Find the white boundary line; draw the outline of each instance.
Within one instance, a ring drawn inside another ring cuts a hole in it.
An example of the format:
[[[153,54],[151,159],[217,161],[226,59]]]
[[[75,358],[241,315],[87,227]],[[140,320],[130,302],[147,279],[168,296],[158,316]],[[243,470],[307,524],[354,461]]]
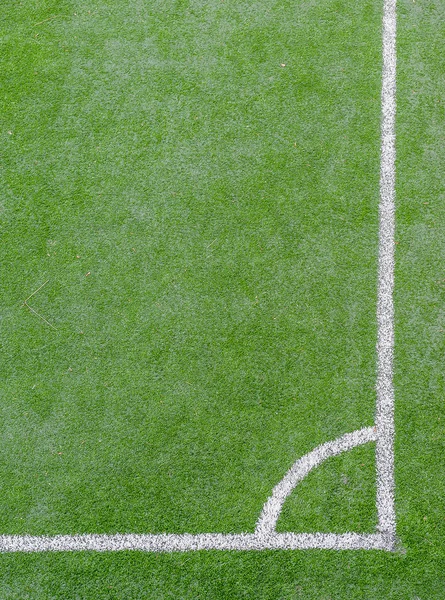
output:
[[[396,0],[385,0],[383,20],[383,62],[381,102],[382,108],[379,224],[378,296],[377,305],[378,338],[377,343],[377,391],[376,414],[377,439],[376,450],[378,530],[393,538],[395,544],[396,521],[394,503],[394,401],[393,374],[394,322],[393,290],[394,286],[394,245],[395,223],[395,126],[396,104]]]
[[[343,550],[360,549],[393,551],[395,546],[394,473],[394,401],[393,378],[394,318],[393,298],[394,278],[395,181],[396,53],[396,0],[384,0],[383,31],[383,47],[381,148],[377,322],[378,328],[377,355],[377,375],[376,428],[369,427],[345,435],[333,441],[323,444],[297,461],[273,491],[263,508],[254,534],[231,534],[211,533],[194,535],[190,534],[99,534],[44,536],[22,536],[6,535],[0,536],[0,552],[87,551],[112,551],[135,550],[151,552],[164,552],[209,550],[324,549]],[[347,533],[343,534],[317,533],[311,534],[277,533],[275,527],[285,500],[302,478],[328,458],[370,441],[376,441],[378,534]]]
[[[307,549],[323,549],[344,550],[348,549],[391,550],[391,541],[382,534],[365,534],[351,533],[341,534],[317,533],[311,534],[275,533],[264,537],[257,534],[230,534],[209,533],[196,535],[186,534],[136,534],[96,535],[92,534],[80,535],[63,535],[51,537],[29,536],[0,536],[0,547],[2,552],[85,551],[117,551],[134,550],[150,552],[181,552],[207,550],[232,550],[236,551],[278,549],[284,550]]]

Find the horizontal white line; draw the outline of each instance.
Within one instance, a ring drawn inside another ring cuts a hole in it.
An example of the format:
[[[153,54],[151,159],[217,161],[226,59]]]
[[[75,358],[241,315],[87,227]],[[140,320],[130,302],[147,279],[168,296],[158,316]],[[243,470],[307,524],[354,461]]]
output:
[[[8,535],[0,536],[0,552],[87,551],[123,551],[127,550],[151,552],[182,552],[204,550],[232,550],[236,551],[278,549],[285,550],[301,549],[366,550],[393,550],[392,539],[382,534],[369,534],[347,533],[343,534],[315,533],[311,534],[275,533],[266,535],[250,534],[230,534],[209,533],[196,535],[188,534],[164,534],[62,535],[52,537],[30,536],[16,536]]]

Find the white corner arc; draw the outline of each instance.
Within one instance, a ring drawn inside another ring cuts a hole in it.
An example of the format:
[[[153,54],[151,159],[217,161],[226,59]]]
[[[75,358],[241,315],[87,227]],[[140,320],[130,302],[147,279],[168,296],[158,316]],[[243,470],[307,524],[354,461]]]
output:
[[[296,461],[281,481],[274,488],[272,494],[263,507],[261,514],[257,522],[256,533],[261,536],[266,536],[275,532],[277,522],[285,501],[294,489],[296,485],[314,469],[320,465],[329,458],[350,450],[365,443],[377,440],[375,428],[369,427],[346,434],[341,437],[329,442],[322,444]]]

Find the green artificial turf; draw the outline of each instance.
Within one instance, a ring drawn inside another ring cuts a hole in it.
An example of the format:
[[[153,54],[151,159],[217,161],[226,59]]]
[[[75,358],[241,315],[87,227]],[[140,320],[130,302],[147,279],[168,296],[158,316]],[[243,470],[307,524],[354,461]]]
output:
[[[148,0],[38,1],[6,2],[0,13],[1,248],[0,521],[0,534],[251,532],[265,499],[293,462],[319,444],[374,422],[382,1]],[[212,552],[166,555],[135,553],[74,553],[0,556],[0,599],[179,599],[444,599],[444,428],[443,393],[444,315],[443,166],[444,152],[444,6],[435,0],[399,0],[398,47],[396,342],[396,503],[400,549],[396,554],[366,551]],[[376,523],[373,444],[327,462],[305,480],[286,504],[279,522],[280,531],[373,531]],[[28,302],[48,323],[23,305],[24,299],[48,281]]]

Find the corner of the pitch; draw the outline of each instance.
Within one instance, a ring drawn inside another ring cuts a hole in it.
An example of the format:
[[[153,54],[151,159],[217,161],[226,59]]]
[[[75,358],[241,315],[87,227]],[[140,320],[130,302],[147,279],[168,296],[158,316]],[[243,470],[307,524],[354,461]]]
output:
[[[380,534],[381,538],[382,548],[383,549],[389,552],[393,552],[395,553],[399,552],[403,552],[403,547],[400,540],[394,531],[381,531]]]

